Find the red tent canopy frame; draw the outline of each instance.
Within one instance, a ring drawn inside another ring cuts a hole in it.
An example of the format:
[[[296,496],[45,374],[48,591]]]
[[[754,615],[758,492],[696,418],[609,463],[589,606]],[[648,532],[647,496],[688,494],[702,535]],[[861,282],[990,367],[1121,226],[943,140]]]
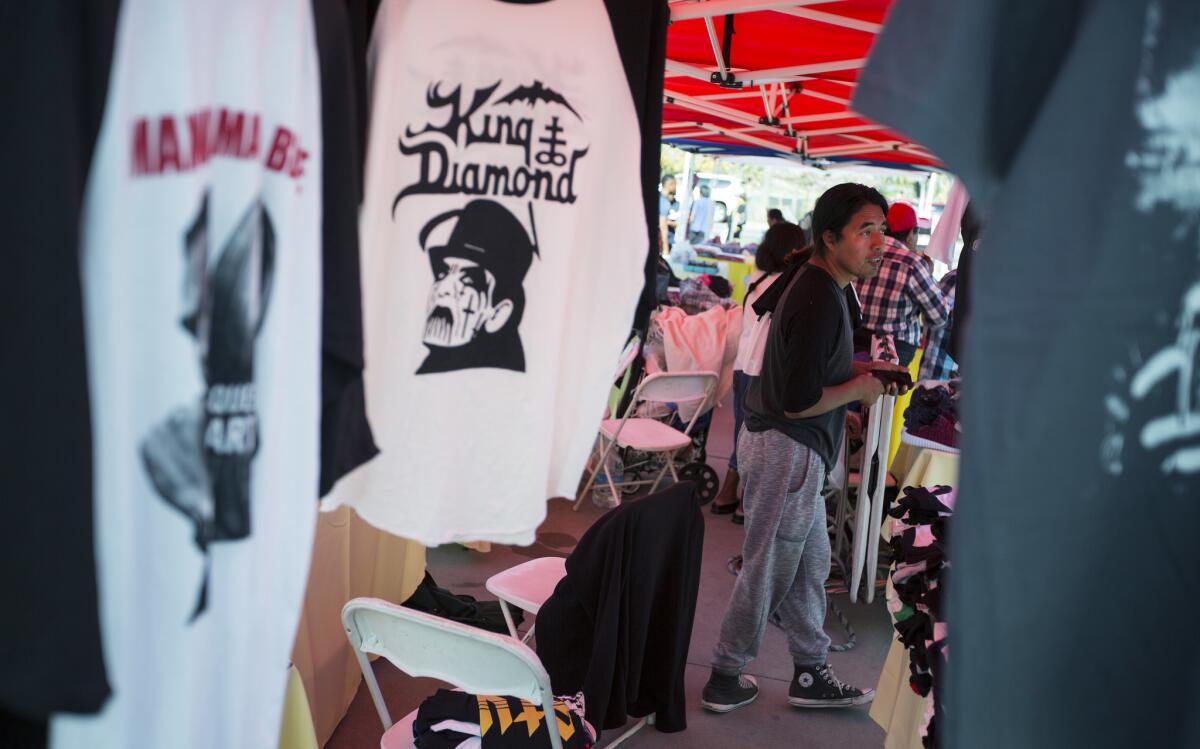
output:
[[[850,101],[859,74],[892,0],[675,0],[669,3],[671,22],[668,32],[663,119],[663,140],[699,140],[711,143],[755,147],[778,156],[804,162],[850,159],[912,167],[941,169],[941,162],[925,148],[850,110]]]

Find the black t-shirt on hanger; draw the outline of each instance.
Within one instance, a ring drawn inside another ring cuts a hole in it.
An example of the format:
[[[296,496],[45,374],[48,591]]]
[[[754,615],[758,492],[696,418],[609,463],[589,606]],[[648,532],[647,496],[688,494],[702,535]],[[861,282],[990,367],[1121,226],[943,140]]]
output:
[[[0,85],[0,140],[7,190],[0,204],[0,222],[5,228],[5,265],[0,280],[0,479],[7,510],[0,537],[0,586],[5,603],[0,620],[0,715],[42,721],[53,711],[90,713],[100,709],[109,692],[101,648],[93,535],[92,451],[79,260],[81,202],[107,91],[117,13],[116,1],[27,0],[0,5],[0,68],[6,72]]]
[[[971,259],[973,307],[964,346],[962,472],[949,552],[953,567],[948,599],[950,656],[944,745],[967,747],[1101,747],[1200,746],[1200,646],[1192,635],[1173,636],[1173,623],[1187,624],[1199,590],[1191,565],[1200,495],[1200,371],[1197,360],[1200,301],[1200,5],[1193,0],[1072,0],[1052,3],[910,0],[895,5],[858,88],[853,108],[928,145],[961,178],[988,222],[982,253]],[[934,44],[926,39],[933,23],[939,30]]]
[[[615,39],[628,80],[642,134],[642,184],[648,245],[645,272],[646,283],[634,317],[634,329],[645,332],[650,316],[657,303],[655,291],[658,269],[658,189],[660,174],[661,131],[667,28],[669,21],[669,11],[664,0],[605,0]]]
[[[321,78],[323,152],[322,171],[323,296],[321,449],[320,494],[325,495],[339,478],[379,453],[365,412],[361,277],[359,258],[358,209],[361,202],[365,127],[365,109],[360,99],[365,91],[365,37],[360,36],[372,13],[361,1],[348,12],[346,0],[312,0]]]

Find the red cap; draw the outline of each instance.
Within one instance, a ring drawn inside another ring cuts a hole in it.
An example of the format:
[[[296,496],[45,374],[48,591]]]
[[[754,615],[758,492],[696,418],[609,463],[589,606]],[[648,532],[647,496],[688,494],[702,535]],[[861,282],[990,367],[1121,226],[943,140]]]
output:
[[[917,226],[917,216],[915,211],[909,204],[898,202],[892,204],[889,209],[887,216],[887,222],[889,231],[902,233],[910,231]]]

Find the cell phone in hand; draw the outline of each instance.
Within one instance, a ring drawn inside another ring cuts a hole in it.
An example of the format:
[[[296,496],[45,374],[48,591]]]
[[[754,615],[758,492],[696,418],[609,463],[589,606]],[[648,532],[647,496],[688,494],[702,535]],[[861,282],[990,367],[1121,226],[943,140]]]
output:
[[[912,388],[913,382],[910,373],[907,371],[872,369],[869,373],[886,385],[891,384],[895,384],[903,386],[907,388]]]

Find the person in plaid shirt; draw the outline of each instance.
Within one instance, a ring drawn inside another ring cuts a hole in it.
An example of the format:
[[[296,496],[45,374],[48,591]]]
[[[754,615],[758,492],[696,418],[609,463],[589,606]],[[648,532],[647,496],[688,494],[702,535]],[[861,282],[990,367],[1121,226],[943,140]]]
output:
[[[947,324],[930,330],[926,340],[924,354],[922,358],[918,380],[949,380],[957,375],[958,366],[947,349],[951,326]],[[938,283],[951,311],[954,307],[957,269],[947,272]]]
[[[877,276],[860,281],[857,287],[863,313],[863,328],[873,333],[892,336],[902,365],[910,363],[921,342],[921,315],[929,328],[943,327],[949,319],[949,304],[922,257],[915,251],[917,235],[917,218],[913,207],[903,203],[896,203],[890,206],[887,217],[888,226],[883,261]]]

